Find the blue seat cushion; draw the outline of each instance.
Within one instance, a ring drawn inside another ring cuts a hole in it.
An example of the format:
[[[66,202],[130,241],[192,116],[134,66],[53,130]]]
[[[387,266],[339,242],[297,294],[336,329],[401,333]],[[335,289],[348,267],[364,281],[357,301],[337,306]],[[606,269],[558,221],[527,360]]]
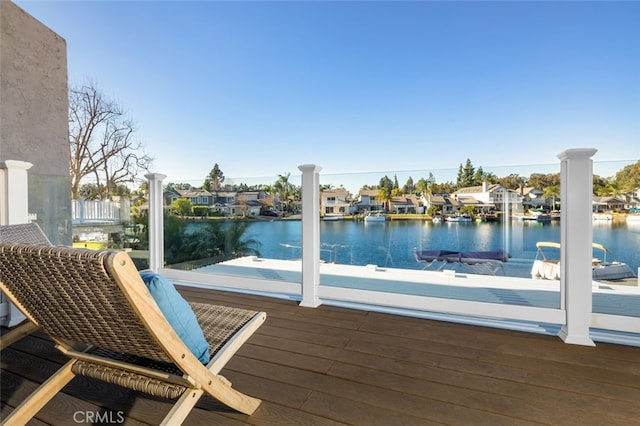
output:
[[[208,363],[209,359],[209,345],[205,338],[194,312],[189,304],[178,292],[173,283],[163,276],[150,271],[141,271],[140,275],[160,309],[177,334],[184,343],[199,360],[204,364]]]

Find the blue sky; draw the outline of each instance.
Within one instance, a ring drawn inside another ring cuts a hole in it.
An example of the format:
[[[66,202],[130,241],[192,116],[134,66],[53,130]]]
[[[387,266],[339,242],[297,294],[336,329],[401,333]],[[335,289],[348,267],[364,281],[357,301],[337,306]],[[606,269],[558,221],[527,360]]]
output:
[[[136,122],[139,137],[154,160],[153,171],[168,174],[167,181],[202,181],[216,162],[228,178],[298,175],[300,164],[318,163],[326,174],[455,169],[469,157],[475,167],[500,170],[498,176],[509,174],[510,165],[558,164],[557,154],[570,147],[597,147],[596,161],[638,160],[640,151],[640,2],[516,2],[218,1],[175,2],[161,1],[14,1],[66,40],[70,85],[92,80],[104,94],[119,102]]]

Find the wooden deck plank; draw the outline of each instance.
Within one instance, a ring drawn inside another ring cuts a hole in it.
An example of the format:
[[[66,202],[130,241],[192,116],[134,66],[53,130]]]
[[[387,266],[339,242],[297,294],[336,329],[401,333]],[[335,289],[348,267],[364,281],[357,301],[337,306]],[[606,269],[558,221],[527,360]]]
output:
[[[352,375],[351,380],[357,381],[360,376],[364,377],[369,376],[372,370],[379,372],[390,372],[396,377],[420,378],[424,383],[433,382],[432,387],[444,386],[448,389],[452,386],[457,386],[462,390],[453,390],[460,392],[467,392],[471,390],[480,391],[484,393],[494,393],[498,389],[497,397],[512,399],[519,397],[528,404],[533,403],[533,412],[540,406],[544,406],[549,400],[562,402],[565,392],[543,387],[537,387],[527,383],[511,381],[503,381],[489,377],[454,370],[431,367],[431,361],[422,359],[422,363],[405,361],[394,358],[376,356],[363,353],[359,355],[305,342],[299,342],[295,343],[289,342],[287,350],[293,350],[296,354],[307,353],[303,357],[312,356],[326,356],[337,361],[343,361],[344,364],[335,363],[333,369],[349,364],[355,359],[367,368],[361,367],[362,371]],[[267,336],[258,336],[254,343],[263,346],[262,350],[250,347],[253,352],[250,356],[276,363],[278,359],[286,360],[282,365],[293,365],[291,361],[292,355],[269,354],[273,347],[282,347],[288,344],[282,339],[271,342]],[[611,401],[604,401],[599,397],[590,397],[586,394],[574,398],[573,404],[577,405],[584,404],[595,406],[601,406],[603,413],[616,408],[616,404]],[[410,393],[414,387],[408,386],[404,387],[398,386],[399,390],[405,393]],[[638,415],[638,410],[626,412],[626,415]],[[620,404],[619,411],[624,411],[628,404]],[[373,383],[378,386],[388,386],[388,382]],[[377,346],[373,346],[370,352],[377,350]],[[436,394],[444,391],[438,390]]]
[[[611,409],[640,417],[640,408],[632,409],[626,402],[632,402],[639,394],[624,386],[609,386],[605,395],[600,384],[588,380],[578,381],[557,380],[557,375],[542,375],[538,370],[531,373],[522,368],[506,378],[491,377],[489,373],[501,372],[505,367],[499,365],[491,364],[485,372],[465,371],[464,367],[481,361],[467,358],[459,363],[460,368],[442,368],[448,362],[448,358],[440,356],[435,358],[424,352],[405,352],[399,357],[391,348],[379,345],[359,346],[357,351],[351,351],[353,345],[348,346],[349,351],[301,342],[293,342],[262,335],[256,337],[253,343],[267,349],[257,350],[250,346],[252,352],[244,353],[257,359],[277,359],[282,356],[265,356],[266,352],[275,347],[304,356],[314,356],[325,357],[348,364],[366,365],[366,371],[374,370],[392,373],[399,376],[416,377],[424,380],[487,392],[499,392],[506,397],[518,397],[543,403],[550,398],[562,399],[567,397],[566,392],[574,392],[577,402],[591,405],[595,407],[601,406],[603,413]]]
[[[573,392],[592,396],[602,400],[618,400],[632,402],[637,396],[637,391],[624,385],[592,381],[588,376],[579,380],[573,379],[568,381],[566,375],[558,374],[552,369],[540,370],[532,359],[516,358],[507,363],[502,360],[495,361],[495,354],[491,354],[468,352],[453,348],[445,354],[408,349],[401,349],[393,345],[374,344],[367,342],[350,342],[349,349],[370,353],[374,351],[394,359],[410,362],[416,362],[439,369],[447,376],[453,372],[462,372],[476,375],[490,383],[494,380],[510,383],[528,385],[561,392]]]
[[[210,398],[203,398],[185,421],[186,425],[214,424],[227,425],[295,425],[480,424],[503,425],[550,424],[559,425],[634,424],[640,416],[640,348],[599,343],[595,348],[567,345],[555,337],[471,326],[326,306],[313,309],[299,307],[295,301],[196,288],[179,287],[188,300],[267,311],[267,320],[221,371],[239,390],[265,401],[251,417],[228,409]],[[76,378],[39,414],[34,424],[66,425],[72,423],[69,417],[75,408],[125,410],[128,424],[157,424],[173,403],[82,378]],[[37,333],[21,340],[2,352],[0,362],[3,383],[1,416],[5,416],[21,398],[52,374],[65,360],[48,339]]]
[[[595,382],[609,383],[613,382],[637,388],[640,384],[636,379],[640,371],[640,364],[636,356],[635,360],[617,355],[621,353],[626,354],[628,347],[601,343],[594,347],[567,345],[555,337],[511,331],[489,329],[444,323],[441,328],[452,330],[450,337],[435,337],[429,333],[430,327],[413,327],[410,333],[394,328],[413,348],[443,349],[447,348],[451,351],[443,353],[451,357],[451,352],[508,366],[519,367],[536,362],[544,361],[546,370],[550,374],[568,375],[567,366],[571,367],[571,376],[587,378]],[[376,330],[375,334],[380,334],[380,328],[386,326],[380,320],[377,324],[362,328],[370,330],[372,326]],[[402,345],[397,336],[393,336],[391,341],[397,345]],[[478,340],[478,334],[483,338]],[[639,348],[633,348],[636,353]]]
[[[328,413],[341,419],[347,424],[356,425],[429,425],[438,423],[414,416],[406,412],[388,410],[381,407],[342,398],[333,395],[325,394],[317,394],[315,392],[303,408],[312,413]]]
[[[318,378],[311,375],[296,377],[300,372],[295,369],[290,372],[286,371],[292,364],[287,361],[291,355],[284,361],[279,353],[289,348],[277,349],[269,348],[267,349],[246,351],[245,356],[254,356],[258,355],[255,359],[257,363],[265,362],[279,365],[283,370],[277,370],[278,376],[285,380],[303,383],[312,390],[313,397],[317,400],[320,395],[326,395],[327,399],[332,400],[336,395],[347,401],[359,404],[372,404],[379,408],[385,408],[392,411],[400,411],[404,413],[412,413],[414,418],[420,418],[425,421],[439,417],[441,422],[444,418],[451,422],[457,407],[442,401],[425,398],[421,396],[409,394],[406,389],[396,390],[390,390],[387,385],[380,386],[376,384],[372,386],[366,383],[366,376],[370,375],[370,370],[349,376],[338,376],[330,372],[326,373],[318,371],[312,372],[322,374]],[[492,424],[513,424],[513,419],[508,419],[501,415],[495,415],[479,410],[465,409],[459,411],[457,422],[467,424],[476,420],[480,417],[487,419],[492,418]],[[252,375],[259,374],[263,367],[257,367],[256,372],[251,371]],[[335,376],[340,380],[332,380],[330,376]],[[333,395],[327,395],[330,391]],[[349,420],[345,417],[344,422]],[[254,345],[247,345],[249,348]],[[245,363],[244,368],[248,368]]]
[[[603,404],[583,410],[584,405],[593,402],[596,398],[577,398],[577,394],[567,394],[533,386],[520,386],[505,382],[479,380],[470,375],[457,375],[451,372],[441,377],[435,378],[416,367],[414,377],[392,371],[391,372],[340,363],[336,363],[329,374],[349,380],[359,379],[372,386],[384,387],[434,401],[448,401],[455,400],[457,404],[483,412],[526,421],[551,424],[567,424],[573,421],[579,424],[585,421],[599,421],[604,424],[617,418],[622,420],[631,416],[637,418],[638,410],[628,409],[619,416],[615,413],[610,412],[614,407],[607,408],[607,404]],[[548,410],[551,405],[555,410]],[[629,404],[621,404],[623,408]]]

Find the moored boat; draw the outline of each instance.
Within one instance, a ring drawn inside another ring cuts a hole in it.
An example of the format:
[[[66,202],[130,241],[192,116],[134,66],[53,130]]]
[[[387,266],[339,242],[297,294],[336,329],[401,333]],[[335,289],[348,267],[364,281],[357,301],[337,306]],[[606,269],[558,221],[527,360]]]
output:
[[[383,213],[368,213],[364,218],[365,223],[376,223],[385,222],[387,218],[385,214]]]
[[[472,222],[473,218],[470,216],[466,214],[462,214],[462,215],[449,216],[445,218],[447,222],[462,223]]]
[[[536,221],[539,222],[550,222],[552,219],[551,215],[547,214],[540,214],[536,216]]]
[[[475,217],[476,222],[498,222],[499,220],[498,216],[497,216],[493,213],[482,213],[478,215]]]
[[[544,210],[540,209],[530,209],[529,211],[529,215],[527,216],[523,216],[524,221],[525,220],[534,220],[538,222],[547,223],[545,222],[550,222],[552,218],[551,215]]]
[[[602,253],[601,257],[593,257],[592,264],[592,274],[593,280],[621,280],[629,278],[636,278],[633,270],[625,263],[616,261],[609,250],[603,244],[593,243],[592,248]],[[536,244],[537,250],[536,256],[531,271],[531,277],[537,279],[560,280],[560,267],[559,254],[560,244],[555,242],[539,242]],[[549,257],[549,251],[555,251],[555,256]],[[546,254],[543,249],[547,250]]]

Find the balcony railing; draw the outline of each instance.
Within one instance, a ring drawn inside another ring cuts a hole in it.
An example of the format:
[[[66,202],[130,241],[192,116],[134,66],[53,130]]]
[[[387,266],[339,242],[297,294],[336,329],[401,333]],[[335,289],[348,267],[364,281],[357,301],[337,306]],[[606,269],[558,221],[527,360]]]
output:
[[[200,261],[192,259],[179,265],[168,261],[164,249],[173,250],[168,243],[162,197],[164,174],[149,174],[148,257],[149,267],[182,284],[253,293],[297,300],[302,307],[311,308],[324,304],[366,309],[398,314],[539,332],[557,334],[567,343],[593,345],[594,339],[640,345],[640,290],[637,285],[624,288],[615,294],[603,286],[595,285],[591,277],[593,228],[591,203],[593,164],[591,159],[595,149],[572,149],[559,154],[560,163],[551,167],[561,173],[561,195],[562,205],[559,230],[561,279],[547,281],[509,274],[508,269],[531,251],[521,234],[528,229],[523,225],[514,227],[513,214],[520,213],[507,196],[501,208],[501,224],[493,229],[500,237],[500,248],[514,256],[507,261],[475,265],[491,269],[494,275],[478,274],[476,269],[460,270],[447,265],[443,269],[425,270],[415,261],[410,267],[390,257],[391,246],[402,241],[405,258],[413,255],[433,229],[430,221],[399,236],[404,228],[393,226],[378,228],[359,226],[366,235],[383,235],[386,240],[367,240],[360,249],[378,252],[379,259],[371,263],[360,262],[347,246],[338,241],[327,241],[328,235],[321,232],[320,186],[332,177],[320,175],[321,167],[314,165],[301,165],[302,212],[298,221],[286,223],[278,218],[262,218],[263,230],[277,234],[283,240],[279,247],[282,255],[248,256],[222,261],[210,253]],[[601,309],[602,302],[618,307],[629,303],[632,311]],[[459,227],[455,243],[461,245],[468,240],[464,227]],[[221,238],[220,228],[205,228],[209,239]],[[196,242],[193,233],[186,232],[181,235],[187,244]],[[199,219],[198,223],[206,226],[217,221]],[[226,227],[243,222],[226,221]],[[235,228],[227,228],[231,235]]]
[[[106,223],[107,224],[119,224],[125,222],[130,221],[130,204],[126,198],[118,201],[108,200],[88,200],[80,199],[78,200],[72,200],[72,221],[74,225]]]
[[[448,270],[440,271],[423,271],[367,265],[335,264],[321,257],[327,250],[321,241],[319,200],[320,174],[321,168],[315,165],[300,165],[302,189],[302,214],[300,224],[300,240],[295,244],[289,244],[287,249],[297,249],[300,260],[296,262],[254,257],[224,263],[219,267],[200,268],[187,271],[166,266],[163,251],[163,224],[161,192],[164,175],[149,174],[150,202],[149,232],[151,268],[183,283],[265,294],[298,300],[301,306],[308,307],[330,304],[442,319],[446,318],[478,324],[556,333],[567,343],[592,345],[596,329],[640,334],[640,315],[593,311],[593,299],[600,300],[600,288],[594,289],[591,272],[592,217],[591,213],[593,164],[591,158],[595,151],[590,149],[572,149],[559,154],[561,174],[563,202],[560,221],[561,277],[560,281],[543,281],[520,277],[479,275]],[[505,226],[503,248],[510,249],[514,239],[509,226]],[[630,287],[625,294],[630,304],[637,303],[640,296],[636,288]],[[512,209],[507,200],[504,207],[503,223],[509,223]],[[626,336],[627,342],[638,337]]]

